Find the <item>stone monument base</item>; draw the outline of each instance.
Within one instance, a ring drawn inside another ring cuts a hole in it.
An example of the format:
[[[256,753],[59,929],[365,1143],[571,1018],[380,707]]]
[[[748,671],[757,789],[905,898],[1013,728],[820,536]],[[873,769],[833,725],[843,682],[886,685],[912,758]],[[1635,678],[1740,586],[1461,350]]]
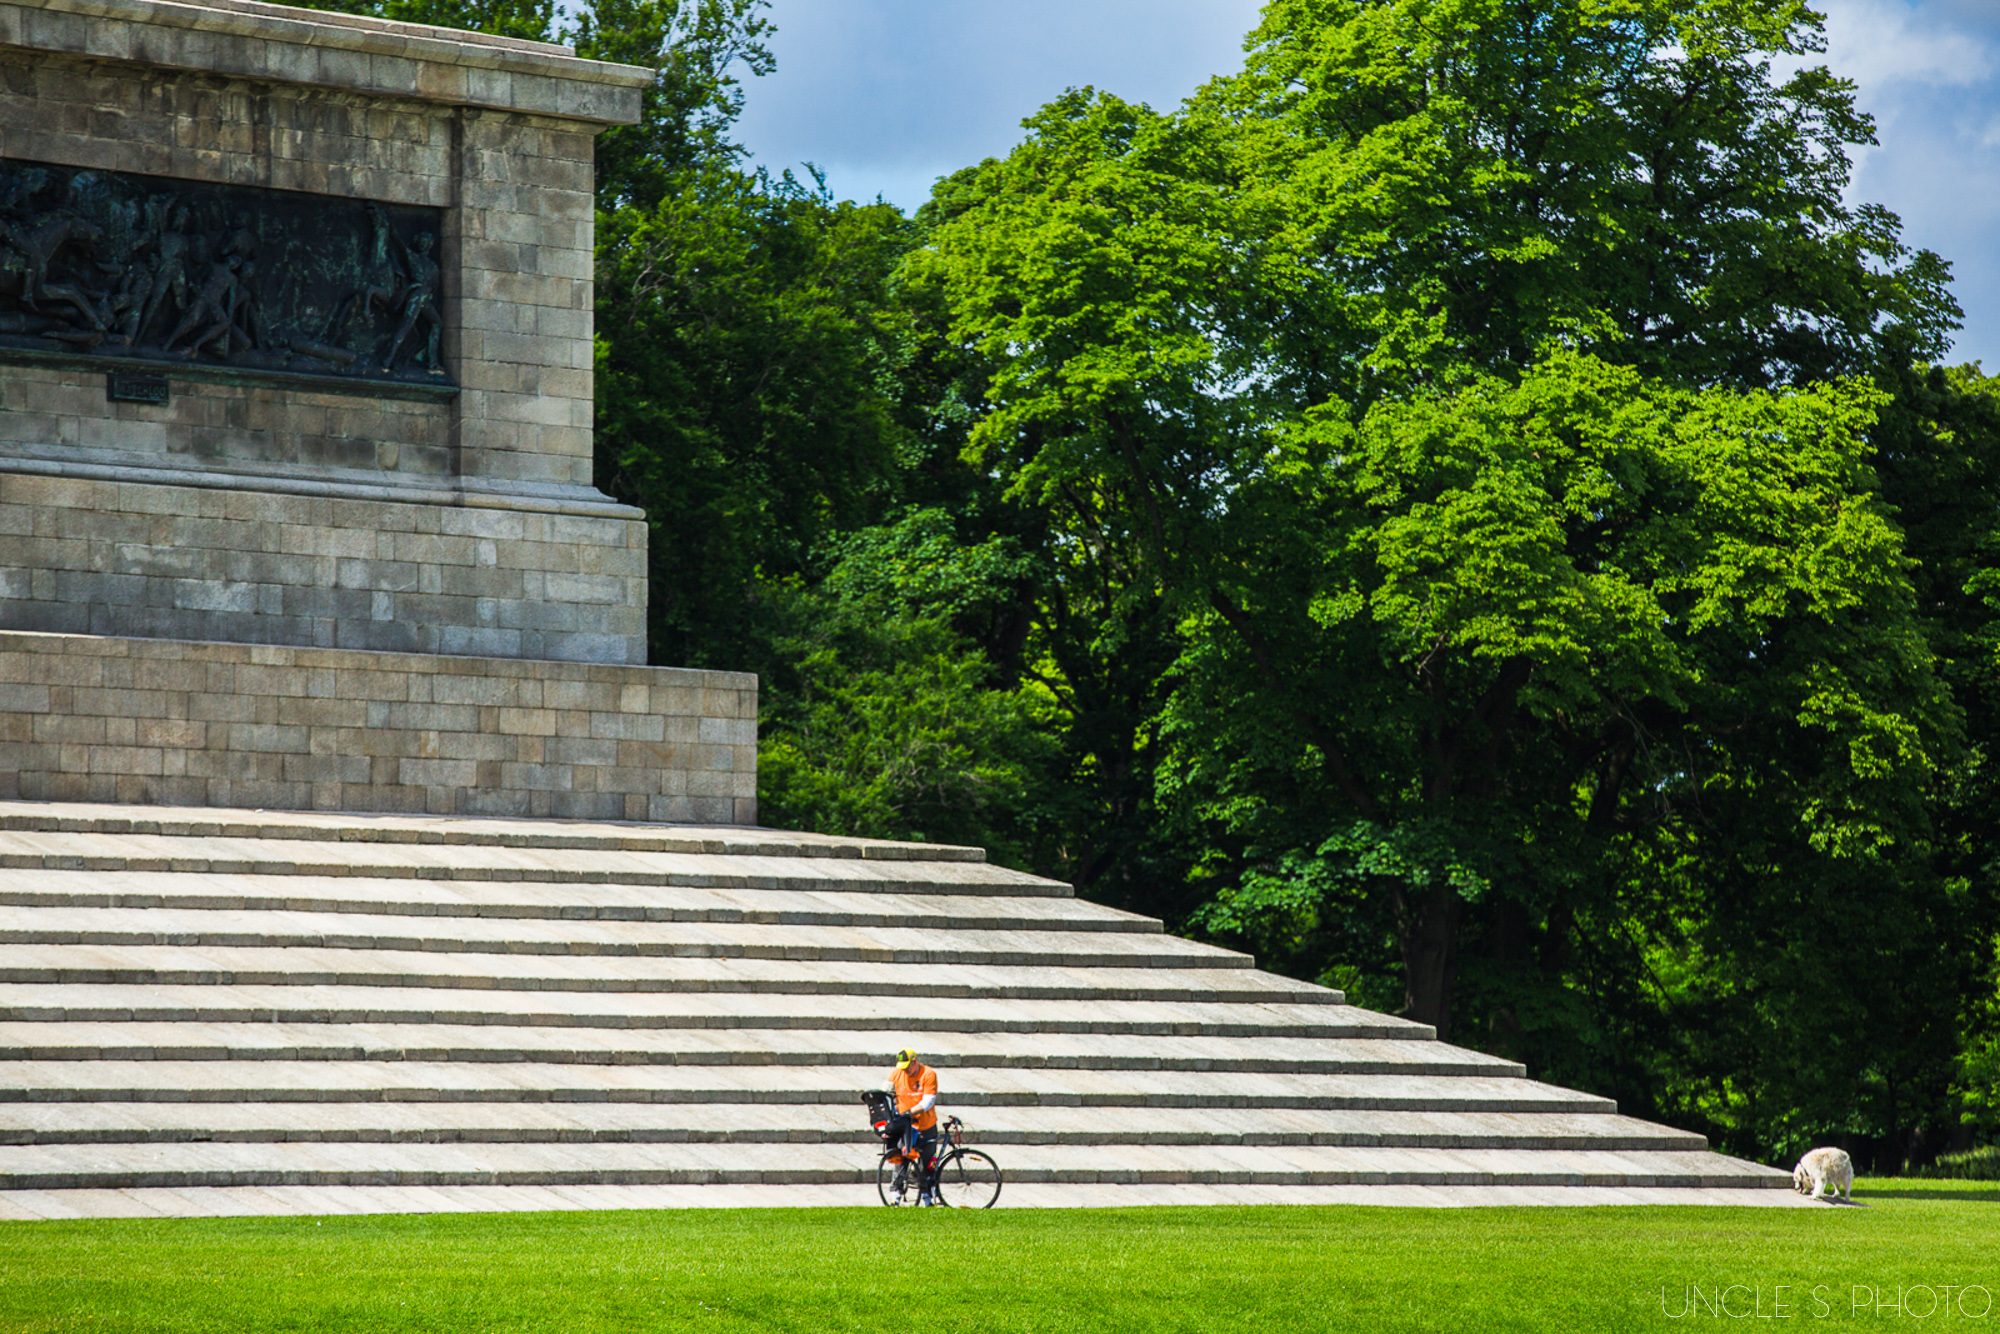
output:
[[[0,798],[301,810],[547,817],[682,823],[755,824],[756,676],[711,671],[24,632],[0,632]]]
[[[640,511],[604,501],[485,489],[458,477],[362,483],[296,467],[283,477],[231,469],[142,467],[143,455],[127,454],[114,463],[16,457],[0,473],[0,628],[60,633],[286,644],[382,652],[431,653],[625,664],[645,663],[646,528]]]

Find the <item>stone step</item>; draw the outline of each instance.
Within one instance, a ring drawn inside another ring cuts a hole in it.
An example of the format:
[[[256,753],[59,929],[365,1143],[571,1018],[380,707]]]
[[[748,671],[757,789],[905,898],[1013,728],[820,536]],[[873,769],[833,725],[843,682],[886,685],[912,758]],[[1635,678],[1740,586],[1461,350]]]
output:
[[[491,882],[148,872],[0,871],[0,906],[51,909],[168,909],[240,912],[252,910],[438,918],[513,918],[575,921],[734,922],[827,926],[910,926],[934,929],[1069,931],[1159,934],[1161,922],[1076,899],[1041,898],[1004,893],[1008,886],[964,886],[962,892],[937,894],[914,882],[885,891],[874,885],[845,886],[813,881],[794,888]]]
[[[980,863],[986,859],[983,849],[942,844],[908,843],[793,832],[758,827],[642,825],[544,819],[438,817],[414,815],[231,810],[0,800],[0,833],[44,832],[99,835],[286,840],[428,846],[581,849],[828,858],[848,860]]]
[[[0,835],[0,869],[21,873],[64,872],[284,876],[541,884],[581,884],[776,889],[851,888],[870,892],[967,893],[1035,898],[1073,898],[1070,886],[983,863],[888,860],[878,862],[779,856],[469,846],[407,846],[286,840],[15,833]]]
[[[1419,1040],[1434,1036],[1429,1027],[1351,1006],[1130,1001],[1104,1000],[1085,1006],[1063,1001],[927,998],[918,1006],[906,998],[863,994],[838,998],[742,993],[561,993],[555,997],[516,991],[465,992],[389,987],[42,985],[0,983],[0,1020],[18,1022],[85,1022],[372,1023],[634,1029],[669,1028],[793,1028],[898,1033],[940,1029],[963,1033],[1080,1033],[1230,1037],[1396,1038]]]
[[[99,1217],[240,1217],[688,1209],[850,1207],[873,1201],[869,1191],[859,1203],[852,1185],[737,1185],[733,1186],[383,1187],[274,1187],[40,1191],[0,1191],[0,1220],[39,1221]],[[1836,1207],[1783,1189],[1755,1188],[1426,1186],[1422,1185],[1282,1186],[1203,1184],[1041,1184],[1008,1181],[998,1207],[1016,1209],[1330,1205],[1413,1208],[1495,1208],[1637,1206],[1822,1209]]]
[[[393,1061],[626,1065],[728,1066],[770,1064],[882,1069],[900,1039],[877,1033],[872,1042],[841,1031],[786,1029],[540,1029],[531,1027],[370,1024],[0,1022],[0,1061]],[[1159,1036],[1140,1042],[1103,1034],[958,1034],[931,1028],[921,1040],[940,1068],[1070,1068],[1111,1071],[1194,1071],[1208,1073],[1407,1074],[1525,1077],[1520,1064],[1427,1040],[1266,1038],[1250,1044],[1234,1038]]]
[[[812,1144],[251,1144],[178,1143],[0,1146],[0,1190],[329,1185],[852,1184],[872,1193],[877,1157],[867,1146]],[[1211,1145],[1106,1147],[1042,1145],[993,1154],[1009,1183],[1190,1183],[1300,1185],[1383,1184],[1787,1188],[1787,1174],[1700,1152]]]
[[[1342,1004],[1341,993],[1246,968],[1175,968],[959,965],[950,967],[888,963],[773,959],[466,954],[346,949],[65,945],[10,945],[0,952],[0,982],[35,984],[346,986],[630,994],[691,992],[1067,1000],[1191,1001],[1221,1003]]]
[[[1010,1204],[1332,1199],[1366,1202],[1792,1201],[1788,1174],[1708,1153],[1701,1137],[1620,1117],[1609,1100],[1529,1081],[1520,1065],[1438,1043],[1430,1028],[1345,1005],[1339,993],[1257,971],[1251,958],[1165,935],[1159,923],[1078,900],[1066,886],[986,864],[977,852],[745,829],[0,804],[0,1212],[143,1212],[149,1201],[256,1200],[284,1211],[389,1199],[395,1208],[549,1207],[548,1200],[872,1204],[877,1149],[858,1100],[906,1043],[937,1059],[948,1110],[1003,1164]]]
[[[1097,967],[1101,968],[1252,969],[1250,956],[1162,934],[801,925],[719,921],[554,921],[515,919],[406,917],[331,913],[168,909],[21,907],[0,907],[0,945],[200,946],[473,954],[760,959],[933,965]]]
[[[635,1143],[875,1143],[855,1101],[842,1104],[240,1104],[0,1103],[0,1145],[212,1142]],[[1283,1145],[1699,1151],[1707,1147],[1703,1137],[1613,1115],[1353,1111],[992,1106],[965,1110],[969,1145]]]
[[[829,1105],[855,1116],[860,1089],[879,1085],[884,1066],[693,1066],[397,1061],[217,1061],[0,1062],[0,1103],[298,1103],[332,1105],[352,1103],[731,1104]],[[941,1070],[947,1109],[1008,1107],[1161,1108],[1611,1114],[1617,1109],[1611,1100],[1513,1076],[1237,1073],[1221,1079],[1207,1072],[987,1067]]]

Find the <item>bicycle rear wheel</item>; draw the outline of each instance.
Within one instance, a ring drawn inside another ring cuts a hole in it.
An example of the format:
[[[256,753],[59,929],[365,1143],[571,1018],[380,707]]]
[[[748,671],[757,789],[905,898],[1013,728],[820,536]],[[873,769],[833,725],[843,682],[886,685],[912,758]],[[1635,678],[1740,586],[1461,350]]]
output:
[[[995,1161],[981,1151],[961,1149],[949,1154],[938,1166],[936,1181],[937,1198],[948,1207],[980,1209],[993,1207],[1003,1187],[1001,1173]]]
[[[900,1205],[908,1202],[908,1193],[915,1186],[917,1173],[915,1165],[905,1160],[893,1159],[886,1155],[878,1161],[877,1179],[878,1193],[884,1205]]]

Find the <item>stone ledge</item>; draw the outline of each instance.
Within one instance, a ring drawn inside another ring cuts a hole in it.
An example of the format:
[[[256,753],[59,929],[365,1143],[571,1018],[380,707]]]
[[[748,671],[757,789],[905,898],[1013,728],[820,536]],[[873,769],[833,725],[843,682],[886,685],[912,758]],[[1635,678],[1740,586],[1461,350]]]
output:
[[[434,1187],[294,1187],[36,1191],[0,1191],[0,1218],[29,1220],[112,1217],[282,1216],[462,1212],[576,1211],[602,1209],[851,1207],[874,1202],[864,1189],[849,1185],[755,1185],[742,1186]],[[1722,1207],[1824,1207],[1787,1190],[1722,1188],[1413,1186],[1025,1185],[1010,1178],[1001,1205],[1008,1208],[1064,1208],[1208,1205],[1333,1204],[1410,1208],[1631,1206],[1647,1204]]]
[[[173,458],[171,466],[161,466],[142,455],[110,460],[110,451],[73,450],[64,458],[54,449],[37,449],[0,439],[0,473],[215,490],[496,510],[637,521],[644,518],[644,510],[612,500],[591,487],[461,477],[399,474],[296,464],[259,469],[251,465],[220,466],[201,459]],[[105,460],[88,457],[92,453],[107,456]]]
[[[755,823],[757,678],[743,673],[188,641],[0,631],[0,798],[301,810],[519,816],[741,825]]]
[[[0,1134],[8,1144],[186,1143],[740,1143],[870,1144],[875,1136],[850,1116],[846,1100],[816,1104],[731,1103],[725,1099],[676,1104],[538,1103],[258,1103],[150,1104],[139,1117],[132,1108],[103,1102],[0,1104]],[[978,1145],[1185,1146],[1459,1149],[1538,1148],[1557,1150],[1702,1152],[1703,1137],[1620,1117],[1551,1113],[1514,1115],[1423,1112],[1295,1112],[1281,1119],[1247,1111],[1196,1116],[1172,1109],[1125,1109],[1113,1122],[1094,1109],[988,1107],[976,1117]]]
[[[752,827],[725,830],[662,828],[636,829],[626,825],[370,815],[236,811],[221,816],[200,808],[180,810],[157,807],[142,813],[113,804],[0,802],[0,848],[6,847],[8,834],[28,831],[81,837],[141,835],[179,839],[218,839],[398,846],[398,856],[409,861],[412,848],[499,848],[536,853],[575,850],[901,863],[894,868],[842,869],[831,883],[822,869],[798,872],[812,877],[814,888],[881,892],[896,878],[931,876],[928,863],[985,863],[982,848],[943,844],[919,844]],[[1015,871],[982,868],[973,875],[1007,881],[1010,893],[1072,897],[1070,886]],[[752,873],[709,867],[701,885],[755,890],[790,887],[764,868]],[[289,862],[259,874],[329,874],[321,857],[314,871]],[[93,846],[93,860],[118,856],[116,843]],[[564,858],[565,880],[577,881],[575,860]],[[269,864],[276,854],[267,846],[256,849],[258,862]],[[946,892],[940,882],[926,879],[930,893]],[[126,858],[119,858],[121,869],[141,870]],[[523,859],[510,855],[510,864],[519,870]],[[470,864],[455,853],[454,868]],[[1295,984],[1318,996],[1322,989]]]
[[[650,70],[579,58],[567,47],[392,21],[236,0],[184,4],[161,0],[17,0],[0,5],[0,43],[97,59],[131,61],[167,68],[611,124],[637,123],[641,90],[654,79]]]
[[[286,1185],[700,1185],[873,1183],[876,1153],[864,1143],[739,1143],[731,1145],[579,1143],[560,1145],[429,1143],[181,1143],[89,1146],[86,1153],[55,1146],[0,1146],[0,1171],[9,1189],[42,1189]],[[1168,1153],[1127,1146],[1045,1145],[1017,1147],[1003,1156],[1007,1182],[1091,1185],[1430,1186],[1761,1189],[1794,1197],[1788,1173],[1716,1154],[1664,1151],[1485,1149],[1181,1146]]]

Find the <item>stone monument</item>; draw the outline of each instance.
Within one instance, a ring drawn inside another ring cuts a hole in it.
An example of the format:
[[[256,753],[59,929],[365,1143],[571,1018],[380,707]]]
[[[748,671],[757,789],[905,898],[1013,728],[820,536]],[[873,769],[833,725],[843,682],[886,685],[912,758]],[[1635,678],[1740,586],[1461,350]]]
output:
[[[593,137],[608,125],[634,122],[649,71],[582,60],[558,46],[233,0],[0,0],[0,796],[122,802],[753,823],[755,678],[645,667],[645,517],[592,487]]]

